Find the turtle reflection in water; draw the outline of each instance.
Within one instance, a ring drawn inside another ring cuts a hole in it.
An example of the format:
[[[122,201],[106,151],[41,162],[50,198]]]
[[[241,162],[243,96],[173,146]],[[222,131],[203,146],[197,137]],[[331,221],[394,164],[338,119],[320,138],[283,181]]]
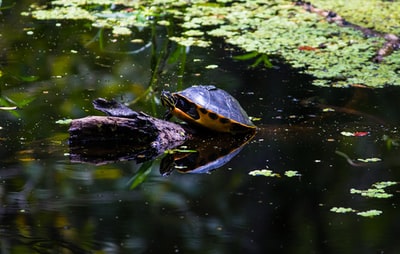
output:
[[[228,162],[239,153],[246,144],[251,141],[255,134],[254,132],[249,134],[231,136],[233,135],[226,134],[200,139],[191,140],[187,142],[182,150],[175,150],[170,153],[167,153],[161,161],[160,168],[160,173],[165,176],[169,175],[175,170],[181,173],[208,173],[222,166]]]
[[[256,128],[254,124],[250,120],[247,114],[240,105],[238,101],[227,92],[210,85],[208,86],[193,86],[179,92],[171,93],[167,91],[163,91],[161,95],[162,104],[168,108],[168,110],[165,118],[168,119],[173,115],[182,120],[192,125],[199,126],[218,132],[222,132],[234,134],[250,132],[254,132]]]
[[[193,86],[179,92],[171,93],[167,91],[163,91],[161,95],[162,104],[168,108],[165,119],[170,119],[173,115],[193,126],[222,133],[230,133],[227,135],[220,135],[201,140],[194,140],[185,146],[193,151],[177,151],[166,155],[161,162],[160,171],[161,175],[168,175],[175,169],[180,172],[191,173],[207,173],[225,164],[238,154],[241,150],[255,135],[256,126],[252,123],[247,114],[236,99],[225,91],[210,85],[206,86]]]

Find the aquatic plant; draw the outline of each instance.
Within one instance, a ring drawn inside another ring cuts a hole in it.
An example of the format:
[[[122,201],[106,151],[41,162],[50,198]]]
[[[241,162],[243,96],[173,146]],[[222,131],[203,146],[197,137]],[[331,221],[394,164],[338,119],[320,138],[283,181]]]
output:
[[[154,23],[167,26],[171,25],[169,18],[174,18],[176,24],[182,28],[182,33],[170,35],[169,39],[185,46],[209,47],[212,43],[212,37],[218,37],[246,52],[263,57],[254,59],[256,63],[263,63],[268,68],[269,59],[285,61],[300,72],[311,75],[315,78],[312,84],[322,86],[334,86],[345,87],[355,85],[374,87],[383,87],[389,85],[400,85],[400,51],[395,51],[378,63],[372,60],[385,43],[383,36],[365,36],[362,31],[349,27],[342,27],[335,23],[328,22],[325,17],[307,11],[288,0],[252,1],[237,1],[221,0],[211,3],[205,0],[183,1],[158,0],[154,1],[121,1],[117,3],[111,0],[71,1],[59,0],[51,2],[51,9],[33,5],[30,15],[38,19],[86,19],[92,21],[93,26],[112,29],[114,35],[130,35],[130,27],[144,27]],[[399,21],[399,2],[386,2],[382,0],[372,0],[366,1],[345,1],[311,1],[323,8],[340,13],[355,24],[384,33],[400,34]]]
[[[388,187],[393,186],[398,184],[398,182],[390,181],[383,181],[381,182],[377,182],[373,184],[372,184],[371,188],[365,189],[367,190],[361,190],[353,188],[350,189],[350,193],[353,194],[359,194],[363,197],[379,199],[387,199],[393,197],[393,194],[388,193],[384,190]],[[340,213],[354,213],[359,216],[372,218],[373,217],[380,215],[384,212],[383,211],[375,209],[373,209],[365,211],[358,211],[352,208],[338,207],[334,207],[330,209],[331,212]]]

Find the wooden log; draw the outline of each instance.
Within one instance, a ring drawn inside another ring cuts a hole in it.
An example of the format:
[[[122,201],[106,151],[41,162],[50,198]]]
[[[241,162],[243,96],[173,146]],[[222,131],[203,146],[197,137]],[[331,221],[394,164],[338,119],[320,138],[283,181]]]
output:
[[[70,137],[69,141],[70,149],[70,157],[72,161],[87,162],[98,164],[108,163],[112,161],[129,160],[134,160],[140,162],[152,159],[165,151],[180,145],[191,136],[190,132],[181,125],[155,118],[144,113],[132,111],[130,118],[110,116],[90,116],[78,119],[72,121],[69,129]]]

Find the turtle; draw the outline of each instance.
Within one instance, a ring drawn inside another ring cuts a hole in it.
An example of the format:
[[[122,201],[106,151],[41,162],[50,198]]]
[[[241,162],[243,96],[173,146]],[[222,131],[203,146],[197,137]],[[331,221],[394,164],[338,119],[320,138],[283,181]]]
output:
[[[168,109],[164,118],[167,120],[174,116],[190,124],[218,132],[222,132],[234,134],[255,131],[256,127],[251,121],[247,114],[236,99],[227,92],[212,85],[195,85],[184,90],[172,93],[168,91],[162,91],[161,96],[161,102]]]

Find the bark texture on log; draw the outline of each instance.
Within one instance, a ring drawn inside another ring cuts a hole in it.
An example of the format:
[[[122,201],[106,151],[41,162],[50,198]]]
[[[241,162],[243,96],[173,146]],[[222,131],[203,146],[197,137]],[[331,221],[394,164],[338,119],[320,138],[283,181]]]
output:
[[[91,116],[73,120],[69,128],[70,138],[70,152],[72,161],[89,162],[99,164],[117,160],[128,160],[132,159],[139,162],[151,159],[162,153],[167,149],[171,149],[183,143],[186,139],[190,138],[190,134],[180,125],[170,122],[158,119],[141,112],[135,112],[137,115],[132,115],[128,118],[111,116]]]

